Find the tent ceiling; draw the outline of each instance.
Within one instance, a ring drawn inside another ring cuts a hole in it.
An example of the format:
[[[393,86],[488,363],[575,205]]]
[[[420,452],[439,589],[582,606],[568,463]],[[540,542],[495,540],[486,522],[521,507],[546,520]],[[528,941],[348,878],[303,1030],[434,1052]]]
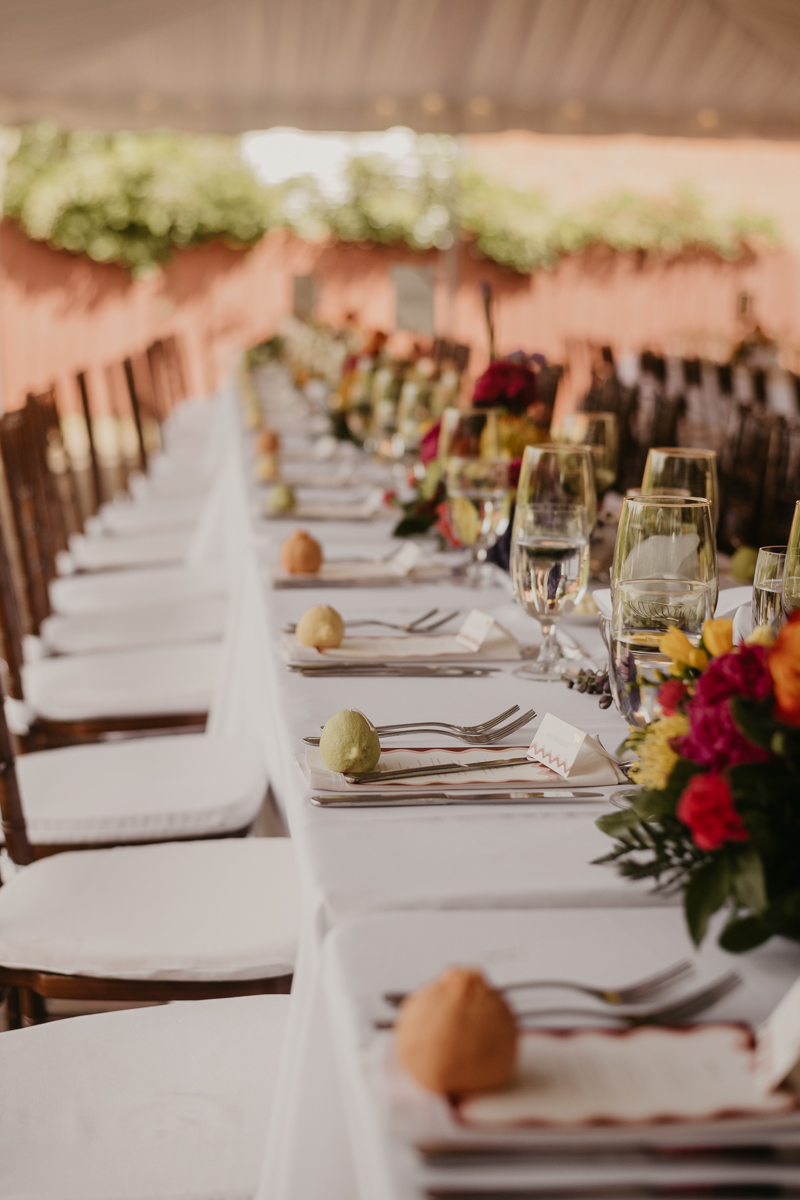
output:
[[[311,129],[364,130],[406,124],[418,129],[456,133],[518,128],[551,132],[800,137],[800,9],[798,0],[0,0],[0,122],[17,123],[49,116],[69,124],[108,128],[165,126],[226,133],[285,124]]]

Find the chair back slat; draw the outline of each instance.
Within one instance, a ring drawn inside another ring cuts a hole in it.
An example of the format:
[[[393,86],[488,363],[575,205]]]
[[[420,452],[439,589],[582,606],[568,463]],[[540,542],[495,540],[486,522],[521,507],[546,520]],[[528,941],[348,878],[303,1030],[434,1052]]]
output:
[[[2,657],[5,667],[5,689],[12,698],[23,700],[22,675],[23,656],[22,647],[22,626],[7,547],[4,538],[0,536],[0,637]]]
[[[55,575],[55,556],[48,524],[46,504],[43,493],[43,484],[32,443],[29,412],[24,409],[4,415],[0,421],[0,450],[7,480],[25,577],[27,600],[35,633],[50,612],[48,584]]]
[[[15,766],[15,755],[5,713],[3,694],[0,690],[0,814],[6,850],[12,862],[20,866],[28,865],[33,862],[34,857],[28,837],[26,824]]]
[[[123,362],[123,367],[135,425],[139,446],[141,470],[146,473],[148,464],[148,457],[143,426],[142,412],[132,358],[126,358]]]
[[[104,499],[99,461],[97,456],[87,378],[86,372],[79,372],[76,377],[86,428],[90,456],[91,470],[95,501],[94,506],[94,512],[102,504]]]
[[[164,357],[169,383],[172,408],[186,398],[187,392],[186,378],[183,366],[183,358],[180,344],[177,336],[173,334],[161,339],[164,351]]]

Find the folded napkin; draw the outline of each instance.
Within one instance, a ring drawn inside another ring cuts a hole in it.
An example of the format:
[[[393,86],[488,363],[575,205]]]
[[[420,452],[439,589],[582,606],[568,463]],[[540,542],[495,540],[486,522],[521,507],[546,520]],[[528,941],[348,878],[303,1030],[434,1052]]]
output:
[[[359,661],[466,659],[501,661],[517,661],[521,658],[519,645],[513,636],[495,622],[479,649],[471,650],[459,641],[455,634],[378,636],[345,636],[339,648],[319,650],[301,645],[294,635],[284,635],[279,643],[282,654],[292,662]]]
[[[750,604],[752,597],[752,586],[726,589],[720,592],[714,617],[730,617],[742,604]],[[610,619],[612,615],[611,589],[599,589],[593,592],[593,596],[602,616]]]
[[[453,563],[431,560],[418,562],[406,575],[400,574],[391,561],[336,561],[324,562],[319,571],[313,574],[290,574],[277,565],[270,567],[271,584],[275,588],[289,588],[367,586],[396,586],[403,583],[434,582],[449,578],[453,572]]]
[[[368,520],[376,516],[381,508],[384,492],[380,487],[370,491],[366,498],[358,503],[324,502],[298,502],[291,510],[276,512],[271,511],[265,504],[262,515],[267,519],[320,520]]]
[[[743,643],[752,631],[753,627],[752,608],[751,604],[744,604],[735,611],[733,618],[733,640],[735,645]]]
[[[368,785],[349,784],[343,774],[329,770],[323,763],[319,747],[306,747],[304,756],[296,756],[296,760],[312,790],[357,792],[360,787],[401,792],[405,788],[472,789],[476,788],[532,787],[549,789],[611,786],[625,781],[624,774],[614,760],[588,735],[566,780],[542,764],[531,760],[517,766],[430,776],[422,775],[382,783],[376,781]],[[376,770],[387,772],[394,770],[446,764],[461,765],[469,763],[522,758],[528,753],[526,745],[427,749],[395,748],[383,750]]]

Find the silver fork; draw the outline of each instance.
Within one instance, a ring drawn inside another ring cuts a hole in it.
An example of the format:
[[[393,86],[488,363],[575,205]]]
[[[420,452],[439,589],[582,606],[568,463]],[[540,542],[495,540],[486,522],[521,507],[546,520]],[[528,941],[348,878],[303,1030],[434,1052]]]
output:
[[[741,977],[735,972],[731,972],[695,992],[659,1007],[643,1010],[623,1012],[612,1008],[575,1008],[555,1007],[532,1010],[515,1014],[521,1023],[545,1017],[574,1017],[593,1020],[611,1020],[631,1028],[650,1025],[676,1025],[693,1018],[710,1008],[741,985]],[[377,1020],[373,1022],[374,1029],[390,1029],[394,1027],[394,1020]]]
[[[469,734],[459,733],[451,729],[434,728],[432,724],[428,725],[419,724],[410,728],[394,729],[387,730],[381,727],[376,728],[376,732],[382,737],[404,736],[410,733],[428,733],[449,737],[470,745],[490,745],[515,732],[535,718],[536,714],[535,710],[530,710],[503,727],[494,729],[486,733],[478,734]],[[305,736],[302,741],[309,745],[316,746],[320,744],[320,737]]]
[[[653,1009],[641,1010],[617,1011],[613,1008],[600,1009],[578,1008],[556,1008],[531,1010],[517,1014],[519,1021],[535,1020],[545,1016],[563,1015],[590,1018],[610,1019],[632,1027],[648,1025],[674,1025],[690,1019],[707,1010],[741,985],[741,977],[735,972],[731,972],[693,993]]]
[[[430,619],[441,611],[437,607],[424,614],[412,622],[405,624],[397,624],[375,619],[360,619],[348,620],[344,622],[346,628],[353,628],[367,626],[378,626],[412,634],[425,634],[434,632],[458,615],[461,610],[454,610],[434,622]],[[283,627],[282,632],[289,634],[296,632],[296,624],[290,624]]]
[[[616,988],[601,988],[572,981],[558,980],[536,980],[515,982],[498,988],[499,992],[505,994],[519,990],[543,988],[567,989],[591,996],[609,1005],[630,1005],[639,1003],[655,996],[692,972],[694,967],[690,960],[682,960],[677,963],[656,974],[632,984]],[[395,1007],[399,1006],[407,994],[402,992],[387,992],[383,997],[386,1002]]]
[[[434,721],[429,721],[398,723],[376,727],[378,733],[390,733],[398,731],[412,731],[422,726],[448,730],[464,734],[481,734],[489,731],[514,714],[519,711],[519,705],[515,704],[500,714],[482,723],[470,726]]]

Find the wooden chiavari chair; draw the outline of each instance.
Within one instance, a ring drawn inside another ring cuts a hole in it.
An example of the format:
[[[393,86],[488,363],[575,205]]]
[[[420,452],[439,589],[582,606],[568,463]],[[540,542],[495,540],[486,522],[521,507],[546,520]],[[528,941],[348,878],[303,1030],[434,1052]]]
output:
[[[718,535],[721,548],[728,551],[743,545],[758,546],[761,531],[766,479],[773,450],[776,419],[759,412],[757,407],[739,404],[725,443],[720,465],[720,489],[721,497]]]
[[[21,989],[23,1015],[33,1024],[45,1017],[44,998],[101,1001],[160,1001],[289,992],[299,928],[299,893],[290,841],[283,838],[216,839],[85,850],[35,859],[28,835],[12,744],[2,704],[0,704],[0,811],[7,852],[14,863],[25,868],[0,888],[0,986]]]
[[[96,446],[87,377],[87,372],[79,372],[76,377],[86,428],[90,459],[92,482],[94,494],[94,502],[91,513],[95,513],[106,497],[103,490],[101,472]]]

